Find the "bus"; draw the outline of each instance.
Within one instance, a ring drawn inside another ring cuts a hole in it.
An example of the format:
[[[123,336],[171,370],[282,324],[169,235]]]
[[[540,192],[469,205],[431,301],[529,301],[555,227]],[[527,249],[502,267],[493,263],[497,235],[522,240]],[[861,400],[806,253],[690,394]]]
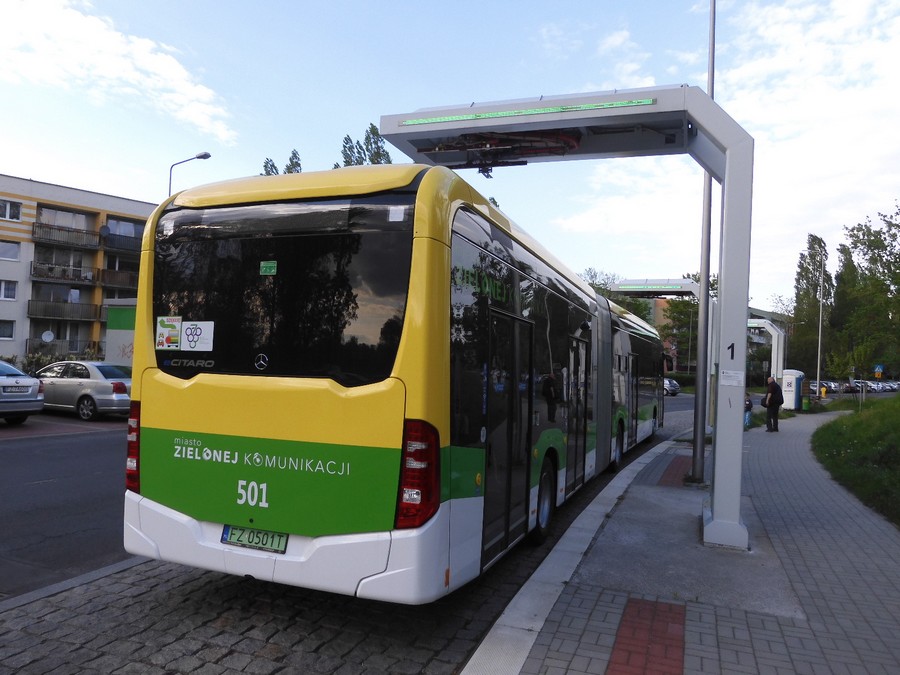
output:
[[[659,335],[645,322],[600,296],[453,172],[442,167],[408,164],[354,167],[329,171],[239,179],[190,189],[168,199],[152,213],[142,241],[127,448],[123,545],[132,554],[290,585],[404,604],[430,603],[477,577],[522,539],[546,537],[556,507],[662,425],[664,357]]]

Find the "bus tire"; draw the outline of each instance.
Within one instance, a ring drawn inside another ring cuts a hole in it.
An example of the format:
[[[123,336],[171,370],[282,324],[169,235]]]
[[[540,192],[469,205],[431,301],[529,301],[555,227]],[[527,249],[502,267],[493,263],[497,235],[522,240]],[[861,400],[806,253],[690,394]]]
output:
[[[555,507],[555,475],[553,463],[549,457],[545,457],[542,466],[538,486],[536,524],[530,535],[531,542],[535,544],[543,543],[548,537]]]
[[[624,430],[621,424],[618,426],[613,454],[610,464],[613,472],[617,472],[623,467],[624,445]]]

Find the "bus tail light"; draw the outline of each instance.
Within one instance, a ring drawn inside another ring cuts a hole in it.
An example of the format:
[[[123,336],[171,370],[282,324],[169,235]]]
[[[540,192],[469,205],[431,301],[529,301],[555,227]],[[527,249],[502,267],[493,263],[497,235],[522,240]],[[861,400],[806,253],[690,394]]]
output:
[[[438,432],[431,424],[417,420],[405,420],[404,428],[396,525],[397,529],[406,529],[419,527],[429,520],[437,511],[440,504],[440,449]]]
[[[130,410],[127,429],[127,448],[126,471],[126,489],[131,491],[136,494],[140,494],[140,467],[139,463],[140,447],[140,401],[132,401],[130,405]]]

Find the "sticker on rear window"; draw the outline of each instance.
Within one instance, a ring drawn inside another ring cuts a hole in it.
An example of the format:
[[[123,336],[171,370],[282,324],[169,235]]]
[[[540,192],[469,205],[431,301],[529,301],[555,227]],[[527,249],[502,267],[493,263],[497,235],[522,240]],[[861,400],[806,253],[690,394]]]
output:
[[[181,325],[182,321],[180,316],[168,316],[166,317],[158,317],[156,323],[156,349],[161,350],[176,350],[180,349],[181,339]]]
[[[215,321],[183,321],[182,317],[176,316],[157,317],[156,326],[156,350],[206,351],[213,351],[213,344]]]
[[[214,326],[214,322],[210,321],[203,321],[199,322],[182,322],[181,349],[184,351],[212,351],[213,347]]]

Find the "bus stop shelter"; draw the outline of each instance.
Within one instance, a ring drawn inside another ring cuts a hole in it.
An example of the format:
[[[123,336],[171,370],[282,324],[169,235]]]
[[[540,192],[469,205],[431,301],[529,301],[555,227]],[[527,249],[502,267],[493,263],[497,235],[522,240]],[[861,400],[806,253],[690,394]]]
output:
[[[722,215],[720,234],[718,323],[712,327],[716,370],[715,407],[716,413],[713,438],[713,473],[710,499],[704,510],[703,538],[705,543],[748,548],[748,533],[740,514],[743,407],[745,384],[753,155],[753,139],[699,87],[681,85],[452,106],[381,116],[380,131],[384,138],[416,162],[458,169],[473,168],[488,176],[495,167],[524,165],[532,162],[684,154],[688,154],[721,185]]]

